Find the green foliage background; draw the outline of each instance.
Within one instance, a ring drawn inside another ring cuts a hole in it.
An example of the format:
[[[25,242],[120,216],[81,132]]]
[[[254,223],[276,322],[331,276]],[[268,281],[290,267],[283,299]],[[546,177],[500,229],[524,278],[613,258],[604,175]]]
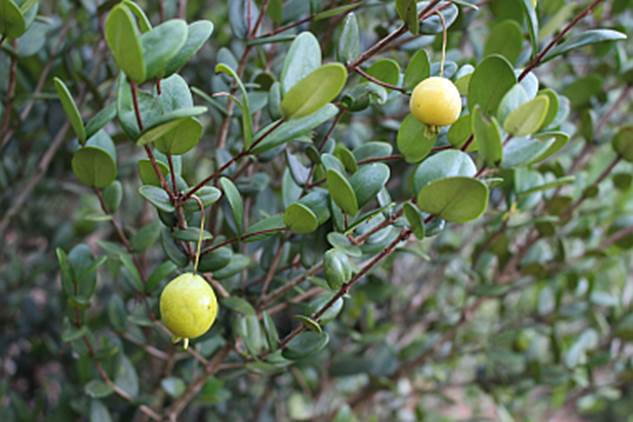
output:
[[[450,1],[204,0],[142,2],[0,0],[0,327],[0,420],[425,420],[549,420],[559,417],[625,421],[630,419],[633,326],[630,249],[633,245],[633,123],[631,112],[633,1],[595,1],[531,0]],[[161,288],[175,275],[193,269],[201,215],[194,193],[205,207],[206,224],[199,270],[220,298],[220,314],[212,330],[185,349],[173,344],[157,310]],[[409,94],[419,81],[441,71],[457,85],[465,101],[461,119],[448,128],[429,128],[409,116]],[[446,61],[442,61],[443,27],[447,28]]]

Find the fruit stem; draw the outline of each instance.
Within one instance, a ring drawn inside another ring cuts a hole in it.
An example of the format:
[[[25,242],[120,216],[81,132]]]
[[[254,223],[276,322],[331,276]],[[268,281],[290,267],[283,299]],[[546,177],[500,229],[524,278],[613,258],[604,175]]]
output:
[[[200,226],[199,231],[199,235],[196,250],[193,272],[196,274],[200,258],[204,232],[205,222],[205,208],[203,203],[200,198],[196,195],[192,195],[192,197],[198,204],[200,208],[201,212]],[[185,339],[185,344],[188,344],[188,339]]]
[[[440,72],[439,76],[443,78],[446,57],[447,39],[447,32],[446,21],[443,15],[439,10],[436,13],[440,19],[442,24],[442,47],[440,65]]]

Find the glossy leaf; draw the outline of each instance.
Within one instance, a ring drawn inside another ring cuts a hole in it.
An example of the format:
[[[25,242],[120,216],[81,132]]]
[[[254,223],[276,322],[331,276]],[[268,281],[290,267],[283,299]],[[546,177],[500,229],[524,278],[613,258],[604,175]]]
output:
[[[397,145],[399,150],[403,155],[405,159],[408,163],[414,163],[419,162],[425,158],[431,151],[436,141],[436,136],[427,126],[420,122],[411,114],[405,117],[401,124],[397,134]]]
[[[20,37],[26,30],[26,23],[23,15],[20,9],[13,0],[0,0],[0,34],[13,39]]]
[[[485,163],[490,166],[495,166],[502,160],[502,146],[501,131],[499,125],[494,117],[490,118],[484,115],[481,111],[480,107],[476,105],[472,115],[472,129],[478,146],[479,152],[483,158]]]
[[[475,105],[480,105],[483,112],[489,115],[497,111],[498,106],[506,92],[512,88],[516,82],[516,77],[512,67],[506,59],[498,55],[492,55],[485,58],[476,68],[470,80],[468,94],[468,105],[471,110],[474,109]]]
[[[244,207],[241,195],[239,191],[233,182],[229,179],[223,176],[220,180],[220,184],[222,188],[224,194],[229,204],[232,211],[235,222],[238,229],[238,233],[241,233],[243,230],[243,223]]]
[[[62,80],[58,78],[54,78],[55,88],[65,113],[75,133],[82,144],[85,143],[86,137],[86,132],[82,118],[75,102],[70,92]]]
[[[427,51],[421,48],[411,57],[404,73],[404,87],[410,90],[414,88],[418,83],[430,76],[430,62]]]
[[[103,131],[99,131],[86,142],[87,143],[73,154],[72,165],[73,172],[81,182],[89,186],[97,188],[103,188],[111,184],[115,179],[117,175],[116,154],[115,146],[109,135]]]
[[[464,223],[478,218],[484,213],[487,208],[488,202],[488,188],[486,184],[476,179],[468,177],[456,176],[433,181],[424,186],[417,195],[417,204],[421,210],[451,222]]]
[[[504,129],[509,133],[515,136],[524,136],[529,135],[537,131],[543,124],[547,115],[549,104],[549,98],[545,95],[540,95],[530,101],[523,104],[511,112],[506,119],[504,123]]]
[[[352,62],[360,53],[360,39],[358,22],[355,14],[352,12],[347,15],[344,22],[338,45],[338,59],[344,63]]]
[[[587,30],[574,35],[562,43],[555,47],[546,54],[542,61],[546,62],[560,55],[565,54],[571,51],[585,46],[612,41],[619,41],[627,39],[626,34],[618,31],[607,29],[595,29],[591,30]]]
[[[492,29],[489,35],[484,48],[484,55],[487,56],[494,54],[498,54],[504,57],[511,63],[515,63],[521,53],[523,41],[523,36],[521,28],[516,21],[510,20],[505,20],[495,25]]]
[[[151,30],[143,34],[140,38],[146,69],[146,79],[162,78],[167,75],[166,70],[168,64],[178,53],[185,44],[187,37],[188,28],[186,24],[183,20],[174,19],[165,22],[157,26]]]
[[[477,173],[477,168],[469,155],[461,151],[453,150],[442,151],[432,156],[421,163],[416,170],[413,177],[414,191],[419,192],[423,186],[435,180],[449,177],[458,176],[472,177]]]
[[[347,71],[345,67],[338,63],[331,63],[322,66],[314,71],[298,82],[285,94],[281,103],[282,116],[287,119],[294,119],[304,117],[316,112],[336,98],[343,88],[347,79]]]
[[[174,57],[171,58],[165,69],[165,74],[168,75],[178,71],[182,67],[198,52],[207,41],[213,32],[214,26],[212,22],[206,20],[202,20],[193,23],[188,26],[187,37],[186,41]]]
[[[355,193],[351,185],[345,176],[335,169],[329,169],[327,172],[327,184],[328,190],[332,198],[339,207],[349,215],[354,216],[358,213],[359,208]]]
[[[106,20],[105,29],[105,38],[118,66],[129,78],[137,83],[143,83],[146,79],[146,66],[139,34],[132,14],[128,8],[123,4],[119,4],[111,10]]]
[[[284,64],[280,79],[282,90],[284,94],[291,90],[297,83],[321,66],[321,51],[319,43],[315,36],[309,32],[303,32],[296,37],[291,45],[287,55],[285,57]]]
[[[350,179],[350,183],[356,195],[359,207],[362,207],[370,201],[375,198],[384,187],[388,181],[391,173],[389,168],[386,164],[380,163],[373,163],[362,166]]]

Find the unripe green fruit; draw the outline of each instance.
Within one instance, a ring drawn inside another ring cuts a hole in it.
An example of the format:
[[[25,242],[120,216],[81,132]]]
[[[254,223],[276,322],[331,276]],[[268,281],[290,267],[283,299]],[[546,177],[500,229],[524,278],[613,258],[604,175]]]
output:
[[[209,330],[216,318],[218,310],[217,300],[213,290],[202,276],[191,273],[185,273],[175,278],[166,285],[161,294],[160,301],[160,309],[161,319],[165,325],[175,337],[187,340],[201,336]]]
[[[432,126],[443,126],[452,124],[459,118],[462,107],[460,94],[455,85],[448,79],[441,77],[431,77],[421,81],[414,89],[410,101],[410,110],[416,119],[425,124]]]

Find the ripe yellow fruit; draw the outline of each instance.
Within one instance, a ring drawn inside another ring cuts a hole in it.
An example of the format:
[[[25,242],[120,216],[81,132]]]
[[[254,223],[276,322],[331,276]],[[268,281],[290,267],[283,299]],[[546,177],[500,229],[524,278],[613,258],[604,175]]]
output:
[[[431,126],[443,126],[452,124],[459,118],[462,106],[461,101],[461,97],[455,85],[448,79],[441,77],[431,77],[421,81],[414,89],[410,101],[410,110],[414,117],[421,122]]]
[[[165,325],[175,337],[185,339],[185,347],[188,343],[188,339],[199,337],[209,330],[216,318],[218,310],[217,300],[213,290],[202,276],[191,273],[185,273],[175,278],[166,285],[161,294],[160,301],[160,307],[161,319]]]

